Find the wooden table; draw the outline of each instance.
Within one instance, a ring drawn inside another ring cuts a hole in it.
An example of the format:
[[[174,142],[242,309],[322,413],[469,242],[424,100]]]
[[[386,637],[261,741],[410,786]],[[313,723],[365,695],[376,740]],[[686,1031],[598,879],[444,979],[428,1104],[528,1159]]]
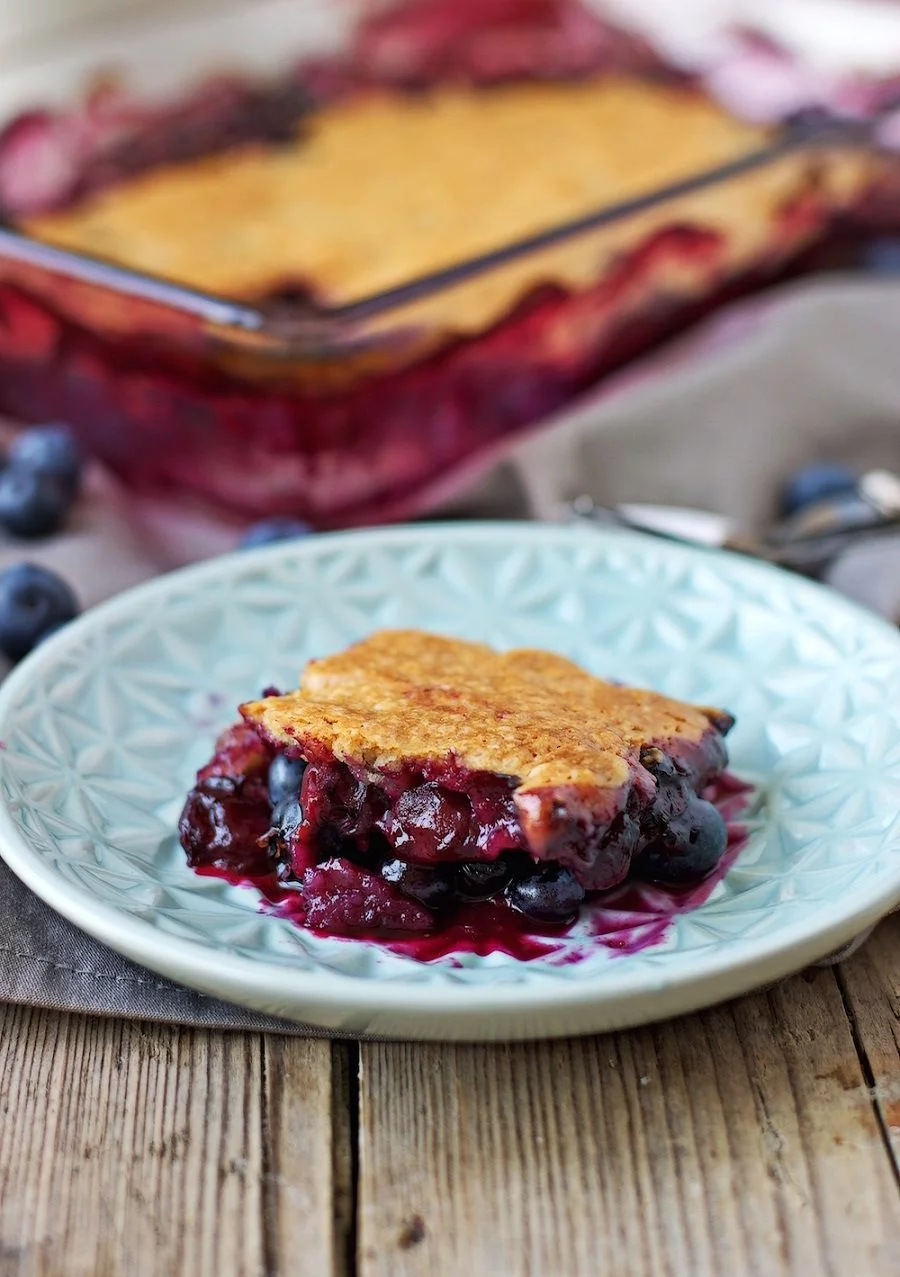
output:
[[[245,1033],[215,1033],[0,1007],[0,1275],[75,1277],[264,1274],[460,1277],[581,1277],[781,1277],[896,1277],[900,1268],[900,920],[897,916],[842,968],[810,971],[771,990],[681,1021],[600,1038],[506,1047],[335,1044]]]

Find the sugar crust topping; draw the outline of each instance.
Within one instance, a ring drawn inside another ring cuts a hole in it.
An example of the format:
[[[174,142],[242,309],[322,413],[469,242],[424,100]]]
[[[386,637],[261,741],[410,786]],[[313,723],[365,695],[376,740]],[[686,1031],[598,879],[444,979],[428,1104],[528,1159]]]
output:
[[[469,771],[499,774],[515,781],[517,798],[554,788],[612,791],[628,786],[643,747],[678,742],[684,749],[699,745],[718,725],[722,711],[698,707],[646,690],[624,687],[597,678],[569,660],[546,651],[523,649],[499,653],[488,646],[413,630],[382,630],[334,655],[307,664],[298,691],[241,705],[241,714],[278,748],[292,748],[366,767],[372,773],[448,758]]]

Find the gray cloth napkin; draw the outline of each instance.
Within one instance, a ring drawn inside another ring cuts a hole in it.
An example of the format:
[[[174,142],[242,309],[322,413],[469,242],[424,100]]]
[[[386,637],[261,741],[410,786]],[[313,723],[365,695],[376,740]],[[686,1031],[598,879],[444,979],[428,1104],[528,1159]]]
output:
[[[749,524],[770,518],[780,480],[790,469],[811,459],[841,459],[863,466],[900,467],[900,285],[849,280],[795,287],[722,315],[696,334],[628,372],[504,453],[459,495],[448,514],[553,518],[563,503],[583,493],[605,503],[625,501],[689,505],[729,514]],[[289,1024],[215,1001],[141,969],[84,934],[44,906],[0,862],[0,1000],[68,1010],[231,1029],[267,1029],[332,1037],[323,1030]],[[63,536],[31,546],[0,544],[0,566],[26,558],[55,567],[75,586],[85,607],[168,568],[232,547],[239,530],[186,507],[126,498],[113,479],[98,470],[92,473],[77,514]],[[871,548],[860,547],[837,573],[837,585],[895,618],[900,614],[900,539]]]
[[[18,881],[5,864],[0,861],[0,1001],[50,1008],[227,1029],[269,1030],[324,1035],[323,1030],[293,1025],[221,1002],[178,985],[137,966],[85,934],[50,909]]]

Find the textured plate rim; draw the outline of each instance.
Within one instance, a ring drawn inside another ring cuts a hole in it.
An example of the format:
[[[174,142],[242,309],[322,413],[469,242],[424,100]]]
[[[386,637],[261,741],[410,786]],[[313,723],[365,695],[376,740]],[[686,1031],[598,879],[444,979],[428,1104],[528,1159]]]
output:
[[[289,1016],[365,1012],[370,1019],[383,1015],[408,1021],[411,1030],[422,1017],[438,1014],[447,1023],[484,1013],[546,1013],[555,1016],[594,1005],[625,1010],[616,1023],[638,1023],[648,1019],[638,1011],[628,1017],[628,1003],[645,995],[679,994],[677,1014],[707,1005],[722,998],[715,986],[727,978],[732,998],[829,955],[900,904],[900,855],[895,869],[818,912],[815,918],[786,923],[771,937],[749,940],[753,952],[699,957],[673,972],[628,971],[628,957],[622,957],[622,979],[613,987],[598,988],[590,977],[566,985],[521,983],[421,985],[414,979],[368,980],[331,970],[303,970],[212,949],[197,941],[161,933],[152,923],[95,900],[86,890],[63,880],[29,847],[5,801],[0,803],[0,855],[24,884],[70,922],[133,961],[204,992],[253,1007],[269,1006],[276,998]],[[0,688],[0,738],[12,703],[58,654],[133,608],[164,599],[171,590],[228,579],[237,569],[297,557],[312,557],[338,547],[376,548],[382,544],[524,539],[591,545],[613,544],[706,564],[730,563],[741,576],[774,577],[849,618],[892,639],[900,667],[900,633],[889,623],[826,588],[737,555],[668,543],[639,533],[527,522],[416,525],[337,533],[227,555],[154,578],[95,607],[47,641],[9,674]]]

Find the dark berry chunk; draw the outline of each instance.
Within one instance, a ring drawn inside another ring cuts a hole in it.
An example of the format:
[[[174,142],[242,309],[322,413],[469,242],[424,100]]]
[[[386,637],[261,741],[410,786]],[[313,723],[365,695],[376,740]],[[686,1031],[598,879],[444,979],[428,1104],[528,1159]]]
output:
[[[48,569],[33,564],[18,564],[0,573],[0,650],[10,661],[17,661],[26,655],[53,630],[70,621],[78,614],[78,603],[71,589],[59,576]]]
[[[223,790],[240,788],[249,780],[262,780],[271,752],[269,747],[249,724],[240,721],[227,727],[217,738],[213,758],[198,772],[197,781],[206,788],[216,788]]]
[[[266,545],[300,538],[308,535],[314,531],[310,525],[298,519],[286,517],[261,521],[254,524],[244,533],[238,547],[243,549],[260,547]]]
[[[570,871],[560,866],[552,866],[511,882],[506,891],[506,898],[511,906],[536,921],[550,923],[564,923],[574,918],[585,896],[585,890],[576,880]]]
[[[361,849],[368,844],[374,824],[382,810],[377,790],[355,775],[342,763],[308,765],[303,774],[301,790],[301,801],[309,823],[332,841],[351,840]]]
[[[270,822],[265,802],[236,793],[226,794],[197,787],[189,794],[179,822],[179,834],[191,867],[208,866],[244,874],[265,874],[271,869],[265,846],[265,837]]]
[[[504,779],[483,777],[467,791],[474,817],[473,832],[476,840],[477,852],[487,858],[493,858],[504,852],[523,847],[523,837],[513,796],[514,786]]]
[[[10,466],[0,474],[0,527],[18,538],[33,538],[49,536],[61,528],[70,511],[73,499],[71,491],[55,476],[15,466]]]
[[[83,455],[72,430],[67,426],[54,424],[24,430],[14,440],[9,449],[7,461],[11,468],[51,477],[57,480],[74,499],[80,487],[83,469]]]
[[[395,858],[384,863],[381,869],[382,877],[397,888],[405,895],[433,910],[440,911],[446,909],[454,902],[456,893],[456,870],[454,866],[442,864],[432,865],[411,864]]]
[[[268,777],[268,791],[271,804],[275,808],[285,799],[299,794],[306,765],[305,760],[288,758],[285,754],[277,754],[271,762]]]
[[[562,821],[560,831],[553,840],[548,851],[547,858],[570,870],[581,885],[591,891],[608,890],[626,878],[636,849],[642,840],[641,826],[638,820],[626,811],[618,813],[608,827],[586,827],[574,820],[567,826]]]
[[[375,931],[394,932],[422,932],[431,929],[433,922],[431,914],[418,902],[410,899],[379,875],[370,872],[341,857],[335,857],[305,871],[301,879],[306,907],[306,924],[312,928],[344,933]]]
[[[395,804],[392,814],[390,842],[406,858],[424,862],[461,857],[471,840],[472,812],[468,799],[464,795],[433,784],[428,784],[405,791]]]
[[[813,504],[830,498],[851,495],[856,491],[857,477],[854,471],[845,465],[834,463],[813,463],[799,469],[786,483],[782,495],[782,510],[785,515],[793,515]]]
[[[633,871],[636,877],[673,885],[687,884],[701,880],[715,868],[725,851],[728,839],[727,828],[723,817],[711,803],[693,796],[683,811],[660,829],[654,841],[634,858]]]
[[[490,862],[469,862],[461,866],[457,882],[457,893],[467,899],[486,899],[499,893],[506,887],[511,875],[508,863],[503,859]]]

